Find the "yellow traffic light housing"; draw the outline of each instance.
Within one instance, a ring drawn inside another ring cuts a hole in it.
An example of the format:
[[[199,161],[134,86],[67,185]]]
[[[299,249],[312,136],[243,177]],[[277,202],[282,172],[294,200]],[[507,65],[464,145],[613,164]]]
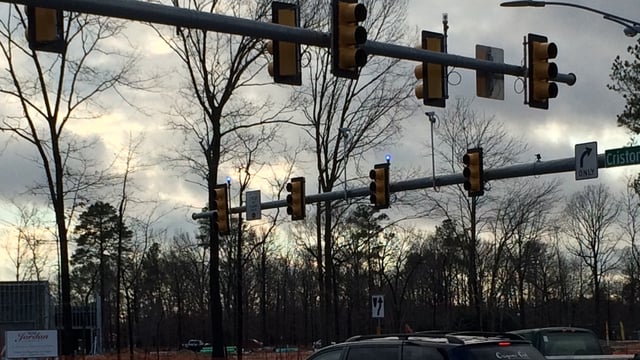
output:
[[[331,47],[332,65],[332,73],[336,76],[357,79],[359,75],[359,68],[365,65],[367,61],[367,52],[361,47],[367,41],[367,30],[358,24],[367,18],[367,10],[364,4],[356,3],[357,0],[332,0],[332,27],[331,31],[332,37]]]
[[[446,69],[445,65],[423,62],[414,68],[414,74],[417,79],[421,80],[415,88],[415,94],[418,99],[422,99],[425,106],[445,107],[446,97]],[[445,52],[445,43],[444,34],[427,31],[422,31],[420,48],[431,51],[440,52]]]
[[[389,163],[384,163],[380,164],[376,164],[369,174],[369,177],[373,180],[370,184],[370,202],[378,209],[388,208],[390,203],[389,170]]]
[[[555,98],[558,94],[558,87],[556,83],[549,81],[554,79],[558,74],[557,64],[548,62],[557,56],[557,46],[553,43],[548,41],[547,37],[534,34],[528,34],[527,44],[528,56],[528,99],[529,107],[544,109],[548,109],[548,102],[549,98]]]
[[[268,64],[268,70],[270,75],[274,78],[274,82],[292,85],[301,85],[301,56],[300,43],[271,40],[267,41],[267,51],[273,55],[273,61]],[[273,1],[272,4],[272,23],[294,27],[299,27],[299,7],[294,4]]]
[[[303,220],[306,215],[305,188],[305,179],[306,178],[302,177],[291,178],[291,182],[287,184],[286,189],[289,193],[286,198],[287,204],[287,212],[291,217],[292,220]]]
[[[27,38],[29,46],[32,50],[52,52],[61,54],[65,52],[66,48],[66,44],[64,38],[64,27],[63,23],[64,19],[62,10],[28,6],[26,9],[28,25],[27,32]]]
[[[214,228],[219,234],[224,235],[230,234],[229,217],[228,190],[227,184],[219,184],[214,188],[215,194],[215,203],[211,208],[216,210],[216,212],[213,216],[214,224]]]
[[[470,197],[484,195],[484,181],[483,158],[483,152],[482,148],[476,148],[474,149],[468,149],[466,154],[463,157],[463,165],[464,163],[463,175],[465,179],[464,184],[464,189],[468,191],[468,196]]]

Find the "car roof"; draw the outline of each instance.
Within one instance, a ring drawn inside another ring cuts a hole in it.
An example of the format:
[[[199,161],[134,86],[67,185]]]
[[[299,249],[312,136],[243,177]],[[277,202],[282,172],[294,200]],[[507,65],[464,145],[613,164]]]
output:
[[[573,327],[569,326],[565,327],[559,326],[554,327],[544,327],[538,328],[520,329],[509,331],[509,333],[513,333],[517,334],[519,333],[542,332],[586,332],[593,333],[593,331],[589,329],[585,328]]]
[[[359,335],[348,338],[344,343],[350,343],[367,341],[388,342],[395,342],[408,340],[415,341],[422,341],[435,344],[454,344],[458,345],[478,343],[495,343],[506,340],[509,341],[529,343],[518,335],[509,333],[487,332],[453,332],[431,331],[408,333],[392,334],[370,335]]]
[[[359,335],[351,337],[341,343],[330,345],[320,349],[307,359],[313,359],[331,351],[342,350],[346,348],[356,348],[362,346],[396,346],[404,344],[408,344],[427,347],[447,352],[459,349],[510,345],[521,345],[526,346],[537,352],[538,350],[533,347],[530,342],[517,334],[507,333],[483,332],[453,332],[428,331],[423,332],[392,334],[370,335]],[[507,342],[511,344],[505,344]]]

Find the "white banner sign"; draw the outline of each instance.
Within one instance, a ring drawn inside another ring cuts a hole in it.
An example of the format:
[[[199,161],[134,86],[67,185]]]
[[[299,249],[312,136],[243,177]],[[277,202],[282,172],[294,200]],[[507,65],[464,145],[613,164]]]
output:
[[[54,357],[58,357],[58,336],[56,330],[32,330],[28,331],[6,331],[5,335],[6,343],[6,357],[10,359],[13,358],[27,358]]]

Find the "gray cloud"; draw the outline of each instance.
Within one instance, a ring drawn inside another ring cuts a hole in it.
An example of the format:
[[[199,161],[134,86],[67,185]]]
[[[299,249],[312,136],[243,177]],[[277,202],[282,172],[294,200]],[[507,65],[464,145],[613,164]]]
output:
[[[505,76],[505,101],[476,98],[473,105],[477,111],[496,116],[517,137],[522,137],[529,145],[530,153],[521,154],[521,162],[533,161],[536,153],[542,154],[544,160],[572,157],[575,143],[599,141],[599,151],[624,145],[628,137],[624,130],[617,127],[615,118],[625,105],[620,96],[606,88],[612,62],[616,55],[626,55],[626,47],[638,41],[624,36],[621,26],[603,19],[598,15],[576,9],[559,7],[531,8],[501,8],[500,1],[456,0],[410,0],[407,16],[409,30],[407,45],[417,43],[419,30],[442,31],[441,14],[447,12],[449,19],[448,46],[450,54],[474,57],[476,43],[504,49],[506,63],[517,65],[523,61],[523,37],[529,32],[545,35],[559,46],[559,56],[555,61],[562,73],[575,72],[578,82],[573,86],[561,85],[558,99],[551,99],[549,111],[531,109],[523,104],[523,94],[514,92],[514,86],[521,88],[523,84],[512,76]],[[167,153],[182,145],[182,137],[166,130],[170,107],[178,97],[177,89],[186,82],[183,67],[176,56],[162,48],[154,32],[145,25],[131,24],[131,42],[143,56],[141,72],[168,74],[159,82],[157,92],[124,91],[126,98],[142,108],[145,112],[136,112],[114,93],[104,100],[117,113],[99,120],[80,120],[70,128],[102,136],[101,144],[91,155],[109,160],[126,142],[129,132],[146,136],[141,153],[145,161],[154,165],[135,175],[141,200],[156,199],[163,203],[161,212],[170,212],[159,221],[160,228],[191,230],[190,213],[205,204],[206,193],[196,185],[185,182],[184,174],[162,162],[159,155]],[[425,108],[416,100],[414,117],[404,124],[404,133],[398,142],[367,157],[372,164],[383,161],[385,153],[392,153],[394,167],[401,169],[417,168],[422,176],[431,176],[431,161],[428,148],[430,133],[424,111],[434,110],[440,114],[442,109]],[[22,192],[35,181],[43,178],[42,170],[30,160],[34,154],[31,146],[21,142],[12,142],[0,156],[0,193],[5,199]],[[574,2],[640,21],[640,8],[636,0],[619,0],[610,2],[588,1]],[[635,167],[623,169],[601,169],[601,179],[576,182],[572,173],[558,175],[568,193],[586,184],[599,180],[621,187],[621,178]],[[450,105],[455,97],[475,98],[475,72],[467,69],[454,69],[461,77],[461,84],[450,87]],[[273,85],[248,90],[250,96],[285,95],[289,88]],[[298,137],[294,131],[281,135],[296,144]],[[313,176],[307,175],[309,193],[314,192]],[[412,77],[414,63],[406,62],[407,76]],[[134,211],[142,215],[148,210],[141,206]],[[0,144],[7,140],[6,134],[0,134]],[[263,80],[270,81],[264,70]],[[262,193],[264,202],[269,194]],[[7,10],[2,5],[0,14]]]

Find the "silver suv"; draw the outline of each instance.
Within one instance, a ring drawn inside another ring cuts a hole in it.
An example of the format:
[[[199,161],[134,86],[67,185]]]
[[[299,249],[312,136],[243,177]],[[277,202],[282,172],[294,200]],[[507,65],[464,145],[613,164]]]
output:
[[[500,333],[459,332],[455,333],[419,332],[417,333],[373,335],[356,336],[348,339],[345,342],[323,348],[306,359],[308,360],[545,360],[542,354],[527,341],[516,335]]]

